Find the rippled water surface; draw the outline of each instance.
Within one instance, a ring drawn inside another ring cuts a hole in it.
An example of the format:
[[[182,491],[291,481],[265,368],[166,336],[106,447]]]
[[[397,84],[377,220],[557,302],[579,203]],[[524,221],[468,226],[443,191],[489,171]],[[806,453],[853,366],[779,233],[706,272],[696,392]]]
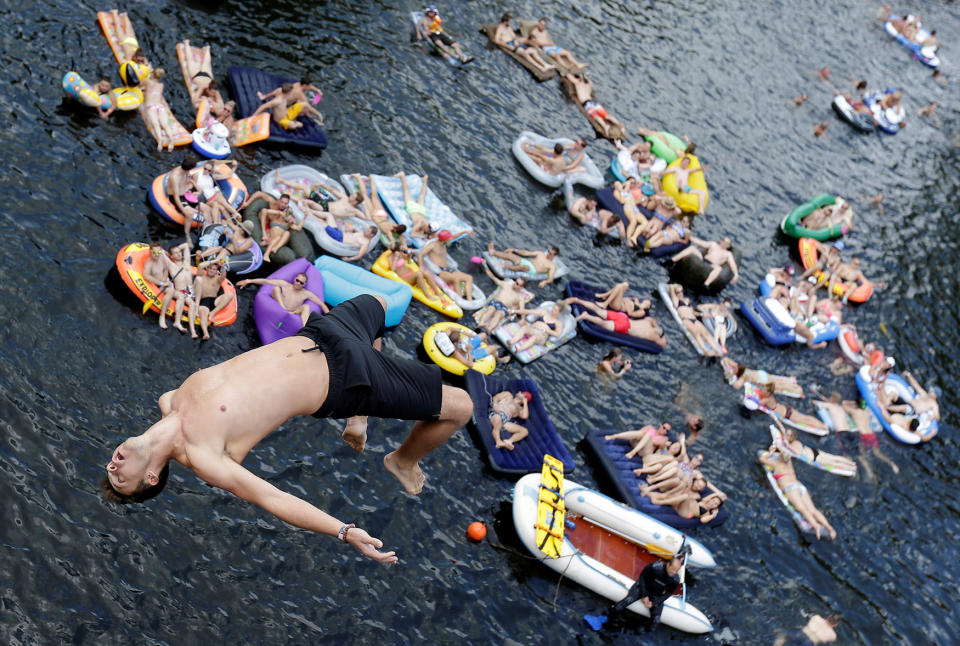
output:
[[[95,4],[44,0],[25,5],[0,2],[0,131],[6,160],[0,182],[5,239],[0,260],[0,501],[0,642],[7,643],[514,643],[634,643],[633,632],[591,634],[581,616],[603,610],[604,601],[521,555],[509,512],[510,481],[492,475],[466,430],[424,461],[429,485],[417,500],[400,492],[380,461],[406,435],[407,423],[375,421],[366,453],[359,457],[340,441],[335,423],[293,420],[254,449],[245,464],[277,485],[369,530],[402,557],[399,566],[381,567],[330,539],[292,528],[175,466],[167,492],[148,505],[116,510],[98,498],[95,485],[115,444],[156,420],[156,397],[192,372],[257,345],[249,293],[242,293],[239,321],[202,346],[171,331],[161,333],[109,274],[118,248],[131,241],[177,237],[143,201],[150,180],[182,157],[154,151],[138,116],[117,114],[108,124],[62,100],[59,79],[70,68],[90,79],[114,73],[113,58],[95,23]],[[537,379],[556,426],[572,450],[587,429],[681,419],[680,405],[706,416],[707,475],[731,494],[732,521],[699,537],[717,555],[718,569],[696,573],[688,598],[711,618],[718,631],[700,639],[665,630],[641,637],[645,642],[770,643],[777,628],[799,626],[810,613],[842,612],[842,643],[958,643],[957,484],[957,295],[957,96],[883,33],[870,2],[657,2],[559,2],[508,7],[518,16],[546,13],[554,38],[588,61],[599,99],[628,125],[669,129],[697,141],[712,193],[709,214],[695,223],[698,236],[733,235],[744,256],[741,282],[726,291],[737,300],[749,298],[767,267],[788,261],[791,250],[776,224],[794,204],[824,190],[858,200],[856,231],[848,240],[870,275],[889,286],[849,315],[864,336],[877,339],[915,374],[942,386],[944,419],[938,439],[920,448],[879,440],[901,469],[899,476],[877,462],[876,478],[838,479],[801,469],[800,476],[841,535],[834,543],[804,541],[767,487],[753,454],[767,439],[767,419],[744,417],[718,366],[695,355],[658,302],[654,307],[671,340],[662,356],[634,355],[635,370],[614,389],[599,385],[591,368],[607,347],[578,339],[528,367],[509,366],[502,372]],[[464,70],[454,69],[407,43],[409,6],[366,3],[132,2],[126,6],[151,61],[168,69],[167,98],[184,123],[190,111],[173,49],[180,38],[213,46],[215,75],[224,80],[228,64],[244,64],[294,76],[309,68],[324,90],[330,148],[320,157],[259,146],[237,151],[242,178],[253,187],[262,173],[284,163],[307,163],[327,172],[428,172],[435,191],[478,230],[457,254],[474,254],[493,236],[514,247],[558,243],[574,277],[605,285],[624,278],[646,293],[667,275],[661,266],[573,227],[511,157],[508,146],[519,130],[588,135],[591,129],[554,80],[540,84],[476,30],[506,8],[486,1],[443,8],[447,27],[478,59]],[[896,137],[858,136],[828,111],[832,90],[815,76],[826,65],[838,87],[854,77],[904,89],[909,126]],[[745,362],[853,396],[852,377],[832,377],[827,367],[837,350],[770,349],[743,323],[730,351]],[[923,2],[917,9],[943,42],[944,73],[955,75],[960,22],[953,2]],[[412,357],[433,312],[416,303],[385,342],[388,353]],[[493,529],[486,544],[469,545],[463,531],[476,518]],[[594,467],[578,448],[575,481],[595,483]],[[596,141],[589,150],[604,166],[614,154],[608,142]],[[936,100],[938,123],[914,114]],[[882,210],[861,198],[883,192]],[[805,92],[810,99],[798,109],[789,99]],[[822,138],[811,133],[820,120],[829,125]]]

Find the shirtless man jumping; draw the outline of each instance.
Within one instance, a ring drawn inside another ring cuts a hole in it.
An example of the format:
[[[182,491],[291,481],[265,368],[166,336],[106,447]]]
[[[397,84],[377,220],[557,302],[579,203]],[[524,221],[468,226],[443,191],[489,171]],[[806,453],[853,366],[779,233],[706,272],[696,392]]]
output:
[[[378,551],[384,544],[367,533],[328,514],[304,500],[283,491],[241,465],[250,450],[285,421],[299,414],[348,420],[342,438],[358,452],[365,448],[367,415],[418,420],[401,446],[384,458],[384,464],[410,494],[420,493],[425,479],[418,461],[443,443],[470,419],[474,405],[465,391],[443,384],[439,367],[383,355],[380,351],[384,327],[385,301],[365,294],[338,306],[325,316],[313,316],[298,334],[247,352],[189,376],[178,389],[162,394],[158,403],[163,417],[140,435],[128,438],[115,449],[106,468],[107,476],[101,487],[106,498],[121,503],[142,502],[160,493],[166,483],[171,458],[193,471],[202,480],[258,505],[290,525],[336,537],[379,562],[397,562],[396,553]]]
[[[324,314],[329,312],[328,306],[315,294],[306,288],[307,274],[302,272],[295,276],[293,283],[280,279],[245,279],[237,282],[237,287],[242,288],[250,284],[265,285],[265,284],[275,286],[270,295],[288,312],[298,314],[301,318],[302,325],[306,325],[311,310],[306,301],[312,302],[320,307]]]

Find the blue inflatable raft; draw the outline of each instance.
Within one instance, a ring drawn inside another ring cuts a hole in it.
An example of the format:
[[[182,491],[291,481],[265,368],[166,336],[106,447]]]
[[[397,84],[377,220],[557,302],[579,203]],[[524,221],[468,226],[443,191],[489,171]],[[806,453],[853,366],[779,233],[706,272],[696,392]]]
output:
[[[351,263],[329,256],[321,256],[313,263],[323,277],[324,301],[332,307],[361,294],[370,294],[383,297],[387,304],[385,323],[387,327],[393,327],[401,322],[412,298],[412,291],[409,285],[381,277]]]

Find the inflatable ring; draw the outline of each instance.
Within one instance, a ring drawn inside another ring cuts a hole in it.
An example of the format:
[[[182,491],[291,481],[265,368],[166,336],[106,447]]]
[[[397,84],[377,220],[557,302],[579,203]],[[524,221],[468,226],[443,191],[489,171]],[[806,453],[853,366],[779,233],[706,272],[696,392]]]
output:
[[[455,329],[473,334],[470,329],[456,322],[443,321],[428,327],[423,336],[423,346],[429,358],[443,369],[453,374],[462,376],[466,371],[468,367],[453,356],[447,356],[439,349],[435,341],[437,333]],[[472,364],[472,369],[487,375],[493,372],[497,363],[495,357],[490,353]],[[483,343],[480,348],[487,348],[489,344]]]

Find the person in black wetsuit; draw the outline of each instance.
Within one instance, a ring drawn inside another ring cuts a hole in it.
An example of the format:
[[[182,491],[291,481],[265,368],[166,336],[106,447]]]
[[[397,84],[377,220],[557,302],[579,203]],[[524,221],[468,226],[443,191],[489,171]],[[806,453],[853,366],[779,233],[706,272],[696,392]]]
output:
[[[671,596],[680,584],[679,571],[683,563],[681,555],[677,555],[666,561],[658,560],[647,565],[643,570],[637,580],[628,591],[627,595],[611,607],[608,616],[615,617],[620,614],[630,605],[640,599],[649,610],[650,620],[646,630],[651,630],[659,624],[663,605],[666,600]]]

